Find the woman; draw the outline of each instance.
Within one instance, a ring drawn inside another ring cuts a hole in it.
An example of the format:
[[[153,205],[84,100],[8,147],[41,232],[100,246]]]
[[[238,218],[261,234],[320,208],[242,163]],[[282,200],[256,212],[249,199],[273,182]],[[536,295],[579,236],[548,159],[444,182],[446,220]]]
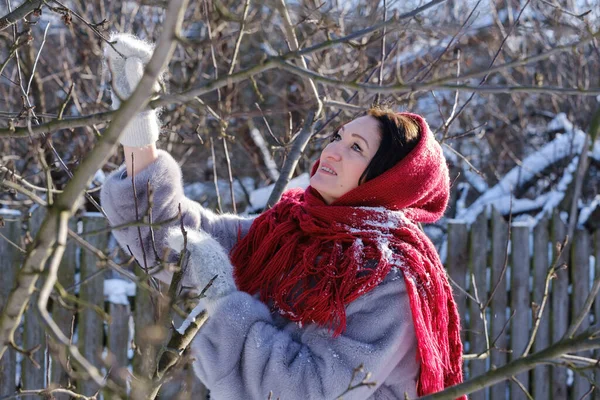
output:
[[[361,385],[343,396],[347,399],[401,399],[436,392],[462,381],[462,346],[459,333],[459,319],[448,281],[434,247],[416,223],[437,221],[445,210],[449,193],[448,172],[442,152],[423,118],[418,115],[374,108],[365,115],[346,124],[336,131],[312,171],[309,189],[287,191],[278,204],[254,219],[230,215],[216,215],[184,197],[180,170],[174,158],[155,147],[159,127],[153,110],[136,116],[122,136],[127,164],[110,175],[103,187],[100,200],[113,226],[136,220],[131,180],[124,177],[134,175],[140,212],[147,210],[147,181],[154,189],[153,215],[156,222],[175,217],[180,206],[188,235],[189,262],[182,285],[201,290],[217,274],[204,302],[210,317],[193,342],[194,368],[215,399],[267,399],[271,391],[276,399],[334,399],[362,378],[351,381],[359,364],[371,374],[372,385]],[[107,57],[114,78],[113,87],[121,99],[128,96],[139,80],[152,47],[130,36],[118,35],[112,38],[125,60],[108,48]],[[136,227],[113,231],[122,247],[129,247],[139,262],[153,265],[154,261],[149,229],[142,229],[141,244]],[[178,227],[153,232],[157,248],[183,249],[183,241]],[[157,275],[168,281],[165,271]]]

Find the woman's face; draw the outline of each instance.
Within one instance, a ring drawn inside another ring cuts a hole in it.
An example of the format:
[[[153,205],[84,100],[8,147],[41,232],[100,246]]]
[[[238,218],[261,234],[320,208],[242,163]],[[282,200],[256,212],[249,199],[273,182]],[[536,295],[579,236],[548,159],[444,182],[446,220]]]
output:
[[[318,169],[310,179],[310,185],[319,192],[328,205],[359,185],[359,179],[378,150],[381,140],[378,120],[368,115],[356,119],[343,126],[331,136],[330,142],[323,150],[320,157],[320,164]]]

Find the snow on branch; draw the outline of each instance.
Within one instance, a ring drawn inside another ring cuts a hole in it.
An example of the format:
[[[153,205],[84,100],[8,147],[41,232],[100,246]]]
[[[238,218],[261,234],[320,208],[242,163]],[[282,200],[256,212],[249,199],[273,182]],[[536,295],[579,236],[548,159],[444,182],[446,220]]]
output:
[[[559,113],[548,125],[549,130],[565,130],[564,134],[557,135],[555,139],[543,146],[537,151],[527,157],[510,171],[494,186],[485,192],[472,204],[460,212],[456,217],[466,221],[470,224],[474,222],[476,217],[490,204],[503,214],[507,214],[509,210],[510,199],[514,192],[528,184],[550,166],[570,157],[572,158],[556,188],[534,199],[513,199],[512,212],[516,214],[541,208],[546,211],[557,206],[563,198],[577,168],[578,157],[583,147],[586,135],[582,130],[575,129],[564,113]]]

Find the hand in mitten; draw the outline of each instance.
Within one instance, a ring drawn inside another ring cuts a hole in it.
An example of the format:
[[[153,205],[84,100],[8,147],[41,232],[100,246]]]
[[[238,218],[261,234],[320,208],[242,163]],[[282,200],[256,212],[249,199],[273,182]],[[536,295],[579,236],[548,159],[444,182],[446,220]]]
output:
[[[221,245],[209,235],[201,231],[187,230],[187,244],[186,248],[190,253],[184,275],[184,280],[187,286],[192,286],[200,293],[216,275],[216,277],[211,286],[205,293],[206,299],[209,303],[236,290],[235,283],[233,277],[233,267],[227,254]],[[183,234],[179,228],[171,228],[167,234],[167,242],[170,248],[178,252],[183,249],[184,241]]]
[[[142,78],[145,66],[153,54],[153,45],[129,34],[116,33],[110,36],[110,40],[115,48],[109,45],[105,45],[105,58],[112,77],[112,109],[119,109],[122,100],[129,98]],[[139,113],[130,123],[121,137],[120,141],[123,145],[133,147],[142,147],[154,143],[158,138],[160,129],[157,115],[155,109]],[[160,86],[156,81],[154,88],[155,92],[160,90]]]

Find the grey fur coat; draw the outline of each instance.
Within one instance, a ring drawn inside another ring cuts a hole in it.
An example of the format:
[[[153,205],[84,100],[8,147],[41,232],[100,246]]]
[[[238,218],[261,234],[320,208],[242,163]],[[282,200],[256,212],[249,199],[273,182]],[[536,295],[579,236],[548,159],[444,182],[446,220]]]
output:
[[[210,317],[193,342],[194,369],[201,381],[209,388],[213,399],[249,399],[266,400],[271,392],[282,400],[307,399],[333,400],[346,391],[351,381],[354,369],[363,364],[365,372],[371,372],[370,382],[377,382],[373,387],[362,386],[345,394],[343,399],[394,399],[415,398],[419,367],[416,357],[417,345],[408,296],[401,271],[393,270],[379,286],[347,306],[347,329],[341,336],[334,338],[329,330],[313,325],[301,326],[273,312],[258,299],[244,292],[235,290],[215,300],[208,309]],[[159,151],[159,158],[135,177],[139,213],[143,215],[147,208],[147,181],[154,189],[153,218],[156,223],[176,216],[180,205],[186,229],[202,230],[212,236],[228,252],[237,241],[239,229],[244,236],[248,231],[253,219],[228,214],[217,215],[184,196],[181,172],[177,163],[167,152]],[[133,221],[136,217],[131,178],[124,179],[124,165],[108,177],[101,190],[101,203],[113,226]],[[148,265],[152,265],[153,256],[149,229],[142,227],[142,243],[140,243],[136,226],[112,232],[125,250],[129,246],[137,260],[143,265],[142,245],[144,246]],[[167,246],[166,237],[167,228],[155,229],[155,242],[159,253]],[[184,279],[183,285],[193,285],[193,270]],[[168,282],[171,278],[166,272],[159,272],[156,277]],[[352,384],[357,384],[365,374],[359,374]]]

